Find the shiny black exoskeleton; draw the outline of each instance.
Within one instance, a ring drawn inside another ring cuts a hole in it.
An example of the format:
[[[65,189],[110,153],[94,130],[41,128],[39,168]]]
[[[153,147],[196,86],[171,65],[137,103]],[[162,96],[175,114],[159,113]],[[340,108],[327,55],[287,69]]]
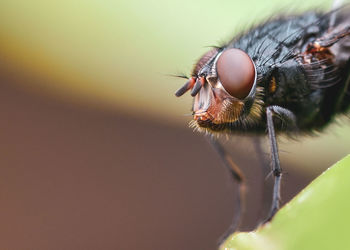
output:
[[[295,130],[300,132],[318,130],[328,124],[336,114],[346,112],[350,105],[350,90],[349,86],[350,68],[350,39],[349,35],[350,19],[349,11],[339,10],[327,14],[310,12],[299,16],[285,17],[265,23],[234,39],[222,48],[238,48],[244,51],[251,57],[255,64],[258,76],[257,86],[263,87],[262,101],[264,107],[277,105],[291,111],[295,117]],[[262,115],[260,119],[246,126],[247,132],[264,132],[266,128],[266,116]],[[291,128],[284,120],[275,119],[275,130],[285,130]],[[227,126],[233,131],[237,130],[242,131],[240,124],[231,123]],[[246,107],[246,113],[249,114],[249,107]],[[316,44],[320,48],[313,48]]]

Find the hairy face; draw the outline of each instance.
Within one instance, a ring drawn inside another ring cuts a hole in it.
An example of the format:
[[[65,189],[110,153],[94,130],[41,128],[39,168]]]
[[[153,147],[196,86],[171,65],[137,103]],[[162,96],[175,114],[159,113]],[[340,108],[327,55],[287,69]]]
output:
[[[185,83],[185,85],[176,92],[176,96],[180,96],[188,90],[191,90],[191,94],[194,98],[193,107],[192,106],[194,122],[200,127],[216,130],[224,127],[225,124],[236,121],[239,117],[243,109],[245,98],[250,95],[256,82],[256,71],[254,63],[248,55],[244,51],[235,48],[219,49],[214,48],[203,55],[196,64],[192,73],[192,77]]]

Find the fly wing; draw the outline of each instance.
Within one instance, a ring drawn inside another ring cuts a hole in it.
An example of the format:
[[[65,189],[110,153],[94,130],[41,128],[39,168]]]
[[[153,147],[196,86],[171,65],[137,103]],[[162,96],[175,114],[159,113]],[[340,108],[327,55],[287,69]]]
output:
[[[331,26],[328,32],[327,32],[322,40],[322,43],[331,45],[330,50],[335,56],[336,63],[340,68],[345,67],[346,63],[349,61],[350,57],[350,5],[347,5],[333,12],[330,20]]]
[[[350,107],[350,6],[349,4],[336,11],[334,17],[334,23],[329,33],[331,38],[333,35],[333,40],[338,40],[329,48],[335,57],[335,64],[338,66],[343,83],[343,84],[337,105],[337,108],[342,112],[348,112]]]
[[[307,45],[306,49],[302,54],[302,63],[304,67],[308,81],[312,87],[316,89],[323,88],[327,88],[336,85],[342,85],[346,71],[350,70],[348,65],[350,57],[350,5],[346,5],[346,6],[336,9],[319,17],[320,23],[325,20],[328,22],[327,27],[317,38]]]

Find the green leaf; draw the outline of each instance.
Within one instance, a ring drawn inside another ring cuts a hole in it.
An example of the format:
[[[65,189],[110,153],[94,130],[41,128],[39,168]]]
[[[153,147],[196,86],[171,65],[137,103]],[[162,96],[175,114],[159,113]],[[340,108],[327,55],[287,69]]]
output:
[[[349,155],[324,172],[291,201],[287,204],[278,212],[270,223],[264,225],[253,232],[242,232],[236,233],[229,237],[223,244],[220,249],[223,250],[250,250],[254,249],[265,250],[310,250],[315,249],[319,250],[342,249],[350,249],[350,186],[350,155]]]

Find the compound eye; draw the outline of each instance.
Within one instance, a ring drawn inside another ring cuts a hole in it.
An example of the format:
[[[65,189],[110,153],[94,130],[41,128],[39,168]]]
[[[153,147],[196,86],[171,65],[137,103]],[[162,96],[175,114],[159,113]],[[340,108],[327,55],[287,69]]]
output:
[[[225,49],[218,59],[217,64],[217,71],[220,81],[225,89],[230,95],[239,99],[244,99],[248,95],[250,91],[253,86],[255,79],[255,68],[253,63],[248,54],[243,51],[239,49],[232,48],[232,49]]]

